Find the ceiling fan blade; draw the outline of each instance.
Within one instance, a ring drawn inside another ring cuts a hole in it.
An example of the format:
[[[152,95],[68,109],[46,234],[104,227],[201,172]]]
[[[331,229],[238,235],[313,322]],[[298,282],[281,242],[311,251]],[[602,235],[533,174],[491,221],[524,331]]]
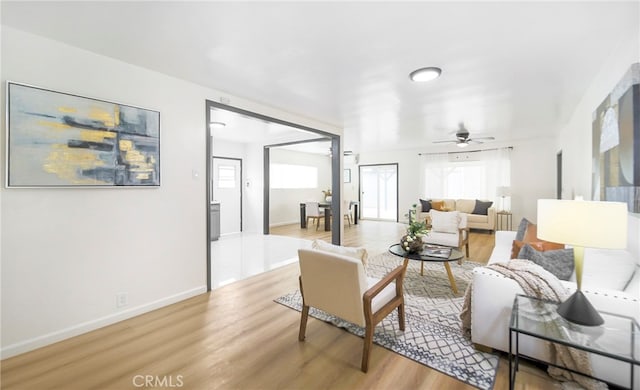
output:
[[[455,140],[440,140],[436,141],[432,141],[432,143],[456,143],[459,141]]]
[[[467,143],[471,143],[482,144],[485,142],[481,141],[480,141],[476,139],[469,139],[468,138]]]
[[[472,139],[476,140],[480,140],[478,139],[485,140],[495,140],[495,137],[491,136],[487,136],[483,137],[475,137]]]

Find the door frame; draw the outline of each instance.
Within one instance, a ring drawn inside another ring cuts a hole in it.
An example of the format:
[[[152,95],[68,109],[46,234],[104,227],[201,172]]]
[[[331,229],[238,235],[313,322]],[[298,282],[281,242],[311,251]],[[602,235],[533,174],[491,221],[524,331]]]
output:
[[[214,155],[211,159],[211,163],[213,166],[213,159],[223,159],[230,160],[239,161],[240,167],[240,232],[244,231],[243,230],[243,194],[244,190],[243,171],[243,162],[242,158],[238,158],[219,156]],[[213,181],[212,179],[209,183],[210,186],[213,186]],[[211,188],[210,195],[213,195],[213,188]],[[212,178],[213,180],[213,171],[212,173]]]
[[[399,163],[395,163],[390,163],[368,164],[364,164],[358,165],[358,198],[360,207],[359,208],[359,218],[362,219],[362,213],[363,207],[361,186],[362,176],[361,172],[363,167],[378,166],[396,166],[396,218],[395,222],[399,222],[399,216],[400,212],[399,207],[399,178],[400,174],[399,169]],[[388,221],[386,220],[380,220],[383,221]]]
[[[211,131],[210,133],[211,113],[212,109],[224,110],[256,119],[269,123],[274,123],[317,134],[331,140],[332,150],[340,151],[331,155],[331,170],[332,174],[331,183],[332,197],[332,210],[340,210],[342,183],[341,158],[342,154],[342,141],[340,135],[283,120],[214,101],[205,98],[205,120],[206,178],[207,183],[206,188],[206,254],[207,292],[212,290],[211,270],[211,244],[210,237],[211,233],[210,218],[211,181],[212,171],[211,157],[213,149]],[[264,173],[263,212],[264,223],[263,228],[263,234],[269,234],[268,226],[269,214],[269,173],[267,168]],[[332,243],[337,245],[341,244],[341,236],[342,218],[333,218],[331,227],[332,231]],[[269,149],[265,147],[263,159],[265,163],[269,161]]]
[[[562,150],[561,150],[557,153],[556,158],[556,193],[556,199],[562,199],[562,179],[563,169]]]

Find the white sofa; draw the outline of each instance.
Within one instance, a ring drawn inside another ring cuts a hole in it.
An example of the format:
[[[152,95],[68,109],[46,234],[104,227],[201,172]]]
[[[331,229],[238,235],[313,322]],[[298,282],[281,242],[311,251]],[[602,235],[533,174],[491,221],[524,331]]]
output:
[[[475,207],[476,201],[475,199],[432,199],[435,201],[443,201],[447,211],[458,211],[467,214],[467,227],[473,229],[482,229],[491,231],[495,231],[496,215],[496,210],[493,206],[488,209],[487,215],[471,214]],[[418,202],[416,210],[418,220],[429,220],[429,213],[422,210],[421,203]]]
[[[630,231],[630,242],[628,250],[609,250],[585,248],[585,255],[583,273],[583,291],[595,308],[604,311],[640,319],[640,260],[638,254],[638,223],[634,222],[635,226]],[[515,281],[484,267],[477,267],[473,272],[471,311],[471,335],[473,343],[507,352],[509,351],[509,325],[515,294],[525,294]],[[629,387],[630,381],[629,365],[596,355],[591,355],[594,375],[621,386]],[[495,237],[495,246],[488,264],[510,260],[511,246],[517,232],[497,231]],[[520,336],[520,353],[545,361],[549,361],[548,353],[543,342],[533,339],[528,336]],[[575,271],[570,280],[561,282],[572,292],[576,290]],[[640,367],[635,367],[635,389],[640,387]],[[637,357],[640,351],[635,351]]]

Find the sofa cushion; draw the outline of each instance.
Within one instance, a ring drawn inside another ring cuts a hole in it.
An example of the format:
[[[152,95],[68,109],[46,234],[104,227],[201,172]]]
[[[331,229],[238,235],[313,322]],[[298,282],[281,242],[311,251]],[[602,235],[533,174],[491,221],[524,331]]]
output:
[[[432,207],[431,202],[432,201],[428,200],[419,199],[421,206],[421,212],[428,212],[430,211]]]
[[[491,201],[485,201],[475,200],[475,206],[471,214],[488,215],[488,209],[492,206],[493,202]]]
[[[367,265],[368,254],[365,248],[361,247],[347,247],[334,245],[321,240],[315,239],[311,245],[312,249],[333,253],[354,258],[361,261],[363,265]]]
[[[636,266],[633,276],[629,282],[628,283],[624,290],[624,292],[632,296],[636,297],[640,296],[640,266]]]
[[[460,219],[458,211],[447,212],[439,211],[433,209],[430,211],[432,228],[433,232],[452,233],[457,233]]]
[[[588,287],[592,289],[596,287],[620,291],[624,290],[627,285],[634,274],[636,267],[636,261],[629,251],[618,249],[607,249],[585,248],[582,284],[586,289]]]
[[[468,222],[473,223],[488,223],[488,218],[490,218],[486,215],[468,214],[467,213]]]
[[[565,245],[541,240],[535,241],[520,241],[514,240],[512,244],[511,259],[518,258],[519,253],[523,246],[528,244],[534,249],[542,252],[552,250],[565,249]]]
[[[457,199],[456,201],[455,210],[465,213],[470,214],[472,213],[476,204],[476,201],[472,199]]]
[[[527,259],[539,265],[554,275],[561,280],[569,280],[573,272],[574,264],[573,249],[562,249],[545,251],[545,252],[538,251],[528,244],[524,244],[518,256],[519,259]]]

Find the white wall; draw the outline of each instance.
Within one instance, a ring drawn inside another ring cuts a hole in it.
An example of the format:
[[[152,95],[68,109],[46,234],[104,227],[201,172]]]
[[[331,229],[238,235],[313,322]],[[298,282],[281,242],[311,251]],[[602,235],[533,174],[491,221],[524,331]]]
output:
[[[637,31],[625,41],[621,41],[617,47],[613,48],[611,54],[600,71],[594,78],[591,84],[587,87],[581,101],[575,110],[568,124],[564,126],[557,141],[556,149],[563,151],[563,199],[570,199],[577,195],[581,195],[586,199],[592,199],[592,114],[622,78],[632,64],[640,61],[640,35]],[[636,256],[640,256],[640,214],[630,214],[629,226],[628,249]]]
[[[300,152],[277,148],[271,148],[270,153],[270,163],[294,164],[314,167],[318,169],[318,185],[316,188],[302,189],[270,189],[269,220],[270,226],[276,226],[295,223],[299,223],[300,219],[300,203],[307,201],[324,201],[324,196],[322,191],[331,188],[331,160],[328,156],[324,155]]]
[[[513,213],[513,226],[514,230],[521,218],[526,217],[531,220],[535,220],[537,199],[542,198],[555,197],[555,168],[556,154],[553,140],[538,139],[506,143],[493,143],[484,147],[489,148],[513,146],[511,154],[511,209]],[[417,149],[370,153],[360,153],[360,165],[367,164],[399,163],[399,221],[405,221],[404,216],[412,205],[418,203],[420,197],[424,195],[420,186],[420,160],[419,153],[442,152],[451,150],[432,147]],[[356,189],[358,177],[352,173],[352,180],[356,180]]]
[[[161,112],[161,187],[153,189],[0,189],[1,239],[1,353],[3,358],[26,351],[204,292],[206,287],[206,218],[208,202],[206,198],[206,138],[205,99],[230,98],[231,105],[278,118],[335,133],[340,131],[309,119],[225,94],[135,66],[3,26],[1,39],[2,119],[5,128],[5,97],[7,80],[40,86],[59,91],[155,109]],[[116,293],[128,292],[129,304],[123,309],[116,309]],[[262,210],[262,197],[248,197],[246,201],[258,210]],[[261,226],[261,215],[250,222],[256,226]],[[252,184],[261,189],[261,174]],[[261,161],[253,164],[255,171],[263,169]]]
[[[631,64],[640,61],[640,36],[637,32],[634,36],[629,37],[628,41],[621,41],[618,47],[613,48],[611,55],[605,64],[589,86],[585,86],[585,92],[581,101],[573,113],[569,122],[562,129],[555,147],[563,152],[563,198],[570,199],[576,195],[580,195],[587,199],[592,199],[591,192],[592,124],[592,114],[622,78],[629,68]]]

